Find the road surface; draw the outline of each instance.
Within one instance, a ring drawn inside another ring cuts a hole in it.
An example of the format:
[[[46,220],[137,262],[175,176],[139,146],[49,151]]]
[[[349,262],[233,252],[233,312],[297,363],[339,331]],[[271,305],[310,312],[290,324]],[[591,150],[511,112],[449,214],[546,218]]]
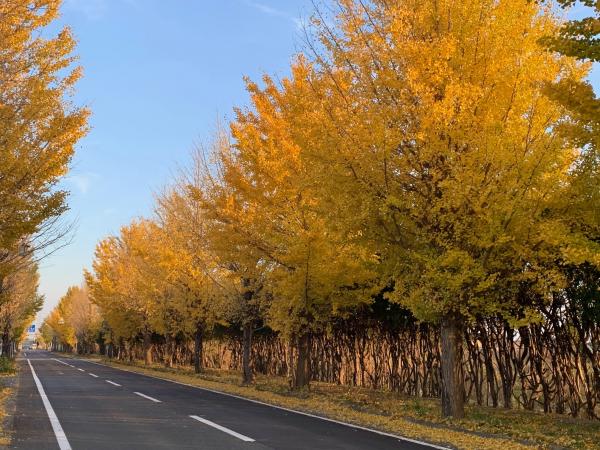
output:
[[[15,431],[12,448],[21,450],[170,449],[244,450],[289,449],[333,450],[370,449],[420,450],[441,448],[313,417],[235,397],[101,365],[90,361],[59,357],[45,350],[21,352],[20,386],[17,396],[17,409],[14,421]]]

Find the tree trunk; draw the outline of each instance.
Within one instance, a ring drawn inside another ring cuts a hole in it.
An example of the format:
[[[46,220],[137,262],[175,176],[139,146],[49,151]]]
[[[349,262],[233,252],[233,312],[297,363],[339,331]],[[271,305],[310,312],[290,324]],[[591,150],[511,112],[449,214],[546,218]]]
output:
[[[293,379],[294,357],[294,344],[293,339],[286,339],[285,346],[286,373],[286,379],[291,380]]]
[[[310,333],[303,333],[297,340],[297,356],[294,373],[292,381],[292,389],[299,389],[309,386],[311,376],[310,357]]]
[[[455,316],[447,316],[442,319],[441,326],[441,354],[442,386],[442,412],[443,416],[459,419],[464,417],[464,379],[461,366],[462,346],[462,325],[460,319]]]
[[[203,365],[202,361],[203,353],[203,329],[202,324],[198,324],[195,334],[194,351],[194,367],[195,373],[201,373],[203,370]]]
[[[253,381],[253,374],[251,364],[251,356],[252,338],[253,330],[252,323],[246,323],[243,327],[243,351],[242,355],[243,377],[243,384],[251,384]]]
[[[150,332],[146,330],[143,335],[143,345],[144,359],[145,365],[151,365],[152,363],[152,351],[151,334]]]
[[[4,332],[2,336],[2,356],[6,357],[7,358],[11,358],[12,356],[11,352],[12,348],[12,343],[10,339],[10,333],[8,332]]]
[[[163,364],[168,368],[172,367],[173,357],[172,344],[172,340],[171,336],[167,333],[165,336],[165,341],[163,359]]]

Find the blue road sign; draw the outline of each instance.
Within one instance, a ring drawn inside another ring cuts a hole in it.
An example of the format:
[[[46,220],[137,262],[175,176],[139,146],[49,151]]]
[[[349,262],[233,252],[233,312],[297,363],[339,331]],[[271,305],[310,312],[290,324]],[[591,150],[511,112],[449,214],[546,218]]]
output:
[[[29,327],[28,332],[31,333],[35,333],[35,328],[36,328],[35,324],[33,324]]]

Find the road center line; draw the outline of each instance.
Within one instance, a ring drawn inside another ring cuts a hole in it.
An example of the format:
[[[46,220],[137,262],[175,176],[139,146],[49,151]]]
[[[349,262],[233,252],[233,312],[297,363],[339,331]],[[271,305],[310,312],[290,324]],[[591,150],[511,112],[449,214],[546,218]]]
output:
[[[189,417],[200,422],[217,429],[228,434],[233,436],[245,442],[254,442],[255,440],[251,438],[236,432],[230,429],[217,424],[209,420],[200,417],[195,415],[190,415]]]
[[[121,387],[121,385],[110,380],[104,380],[108,383],[115,386],[120,387]]]
[[[146,395],[139,392],[134,392],[135,394],[139,396],[147,399],[152,401],[156,403],[161,403],[161,401],[152,397]]]
[[[62,364],[65,365],[73,367],[74,366],[72,366],[69,364],[56,358],[52,358],[53,360]]]
[[[30,367],[35,384],[41,397],[52,427],[59,446],[60,450],[71,450],[71,447],[59,421],[46,395],[42,385],[29,359],[27,360]]]
[[[89,375],[95,378],[98,378],[98,375],[91,373],[89,373]]]

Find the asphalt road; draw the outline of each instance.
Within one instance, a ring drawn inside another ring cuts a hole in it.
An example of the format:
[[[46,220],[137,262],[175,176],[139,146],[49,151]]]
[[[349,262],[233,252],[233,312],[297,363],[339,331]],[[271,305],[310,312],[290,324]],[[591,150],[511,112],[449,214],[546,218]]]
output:
[[[205,449],[212,450],[305,449],[324,450],[345,449],[396,449],[408,450],[440,448],[337,423],[210,391],[105,366],[84,360],[58,357],[46,351],[22,351],[20,361],[21,369],[14,428],[13,448],[22,450],[115,449]]]

